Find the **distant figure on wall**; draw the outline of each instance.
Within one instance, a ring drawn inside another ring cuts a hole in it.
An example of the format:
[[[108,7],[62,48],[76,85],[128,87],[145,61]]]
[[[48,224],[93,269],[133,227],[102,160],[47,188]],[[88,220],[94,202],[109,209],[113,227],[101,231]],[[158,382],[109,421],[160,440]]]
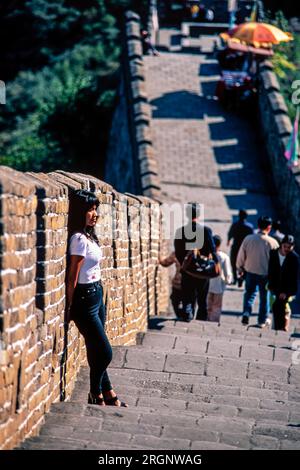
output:
[[[150,35],[147,30],[142,30],[141,33],[143,49],[143,54],[147,55],[151,55],[158,56],[159,54],[158,52],[152,43]]]

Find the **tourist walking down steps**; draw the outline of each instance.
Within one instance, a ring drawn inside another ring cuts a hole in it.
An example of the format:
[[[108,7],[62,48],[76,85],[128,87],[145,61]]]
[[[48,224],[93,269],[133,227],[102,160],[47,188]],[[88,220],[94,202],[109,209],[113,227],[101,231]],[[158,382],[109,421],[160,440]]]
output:
[[[220,266],[220,274],[216,277],[209,280],[209,288],[207,300],[208,320],[209,321],[219,322],[222,311],[223,296],[227,285],[232,284],[233,278],[230,262],[230,258],[227,254],[220,250],[220,248],[222,241],[221,237],[217,235],[213,235],[213,239],[216,247],[216,251]]]
[[[246,236],[252,234],[254,231],[253,225],[247,222],[248,213],[244,209],[240,209],[238,216],[238,221],[233,223],[230,228],[228,234],[228,240],[227,245],[230,245],[231,240],[233,240],[231,247],[230,253],[230,257],[233,274],[234,279],[234,283],[238,282],[237,272],[236,265],[237,256],[241,245],[243,241]]]
[[[248,236],[244,239],[237,256],[237,269],[246,271],[246,281],[243,306],[242,323],[249,324],[249,318],[252,312],[252,308],[256,295],[257,290],[259,290],[260,299],[258,319],[258,326],[262,328],[272,323],[268,317],[269,309],[269,293],[267,289],[269,259],[271,250],[278,249],[279,245],[276,240],[269,236],[270,231],[272,227],[272,219],[268,217],[264,216],[258,219],[258,232]]]
[[[268,287],[273,297],[272,310],[275,330],[281,330],[288,331],[291,310],[289,304],[297,293],[298,287],[299,256],[295,253],[294,248],[295,243],[293,235],[285,235],[280,244],[280,248],[277,250],[271,251],[270,255],[268,277]]]
[[[176,231],[174,243],[175,247],[175,255],[181,266],[186,256],[192,248],[191,245],[200,250],[202,255],[207,257],[211,256],[214,261],[218,264],[218,259],[216,255],[216,250],[212,235],[212,232],[210,228],[200,223],[200,204],[191,202],[186,205],[186,214],[188,218],[187,225],[181,227]],[[198,309],[196,315],[196,320],[207,320],[207,297],[209,285],[209,279],[198,279],[191,277],[187,272],[182,272],[182,284],[183,306],[182,319],[188,322],[193,320],[196,300],[198,304]]]

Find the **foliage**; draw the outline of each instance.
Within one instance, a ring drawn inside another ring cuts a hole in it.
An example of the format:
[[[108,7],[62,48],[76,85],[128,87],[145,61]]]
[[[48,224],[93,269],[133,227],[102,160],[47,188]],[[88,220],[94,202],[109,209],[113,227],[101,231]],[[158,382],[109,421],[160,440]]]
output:
[[[2,27],[0,31],[0,50],[2,59],[0,65],[0,78],[5,81],[7,94],[5,106],[1,106],[2,113],[0,117],[0,164],[10,165],[19,170],[49,171],[59,168],[74,171],[87,171],[101,177],[101,175],[119,78],[120,54],[120,29],[122,13],[126,8],[135,7],[138,12],[143,14],[147,2],[126,0],[21,0],[17,2],[10,0],[1,0],[0,15],[2,22]]]
[[[293,121],[296,111],[295,106],[292,102],[292,95],[294,91],[291,84],[296,80],[300,80],[300,33],[293,33],[289,24],[282,11],[278,11],[273,17],[268,11],[267,15],[267,22],[271,23],[285,31],[291,32],[294,36],[294,40],[288,43],[283,43],[275,47],[275,52],[272,61],[274,66],[274,70],[279,80],[281,90],[287,104],[290,116]]]

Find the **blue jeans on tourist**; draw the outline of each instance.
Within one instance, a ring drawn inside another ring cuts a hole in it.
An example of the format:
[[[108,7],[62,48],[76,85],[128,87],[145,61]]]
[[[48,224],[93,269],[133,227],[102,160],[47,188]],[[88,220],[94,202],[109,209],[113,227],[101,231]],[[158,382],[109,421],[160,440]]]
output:
[[[106,370],[112,359],[112,349],[106,334],[105,330],[106,310],[103,301],[103,289],[100,282],[89,284],[77,284],[74,294],[71,311],[72,318],[81,334],[84,336],[86,346],[88,363],[90,367],[90,392],[96,396],[103,392],[110,391],[112,387]]]
[[[244,314],[251,315],[252,311],[252,307],[256,296],[257,291],[259,290],[260,300],[259,306],[258,323],[261,324],[265,323],[268,316],[269,308],[269,293],[266,288],[267,282],[267,276],[265,276],[247,272],[246,274],[246,278],[244,300],[243,310]]]

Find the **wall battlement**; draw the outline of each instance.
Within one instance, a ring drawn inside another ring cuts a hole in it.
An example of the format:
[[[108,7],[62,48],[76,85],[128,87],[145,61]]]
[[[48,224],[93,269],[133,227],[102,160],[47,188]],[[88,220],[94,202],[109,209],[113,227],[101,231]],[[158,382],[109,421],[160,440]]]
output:
[[[0,167],[0,203],[1,212],[0,253],[1,267],[0,280],[1,290],[0,331],[1,335],[0,368],[0,449],[11,449],[27,436],[36,434],[52,402],[69,399],[80,365],[85,359],[85,349],[83,340],[73,322],[67,326],[64,321],[66,260],[68,233],[69,196],[72,190],[82,188],[94,191],[100,201],[100,214],[98,226],[98,233],[104,256],[101,270],[107,314],[107,333],[114,346],[135,344],[136,333],[146,330],[148,315],[154,315],[166,307],[166,298],[161,287],[161,269],[157,265],[161,244],[160,205],[149,198],[120,194],[111,186],[91,176],[60,171],[47,174],[21,173],[6,167]]]

